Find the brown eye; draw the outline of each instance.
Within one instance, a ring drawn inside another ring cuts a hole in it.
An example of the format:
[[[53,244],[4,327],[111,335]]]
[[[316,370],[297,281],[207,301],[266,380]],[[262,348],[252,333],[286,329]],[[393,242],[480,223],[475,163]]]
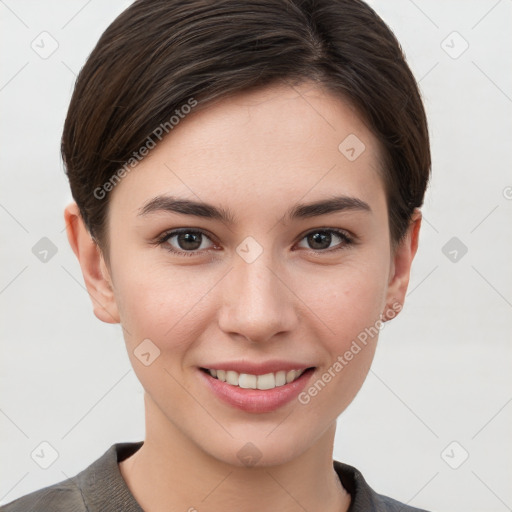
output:
[[[302,240],[306,240],[309,246],[308,248],[316,251],[325,252],[329,252],[332,250],[337,250],[343,248],[352,243],[352,239],[343,231],[330,229],[320,230],[318,229],[307,234]],[[337,239],[342,241],[331,247],[331,243]]]
[[[159,244],[164,246],[165,249],[176,254],[186,256],[195,256],[199,251],[209,248],[203,245],[204,239],[210,240],[208,236],[201,231],[197,230],[184,229],[182,230],[178,230],[172,231],[164,235],[158,242]]]

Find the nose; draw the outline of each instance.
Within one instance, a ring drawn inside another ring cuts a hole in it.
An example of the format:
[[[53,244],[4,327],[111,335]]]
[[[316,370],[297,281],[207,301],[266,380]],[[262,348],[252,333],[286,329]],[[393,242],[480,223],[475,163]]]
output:
[[[287,281],[285,273],[280,266],[273,264],[271,257],[264,257],[264,253],[255,261],[248,263],[241,258],[234,262],[233,268],[223,280],[219,294],[221,303],[218,321],[220,329],[228,335],[234,337],[246,338],[255,343],[261,343],[271,340],[278,334],[282,334],[293,331],[299,319],[296,310],[297,298]]]

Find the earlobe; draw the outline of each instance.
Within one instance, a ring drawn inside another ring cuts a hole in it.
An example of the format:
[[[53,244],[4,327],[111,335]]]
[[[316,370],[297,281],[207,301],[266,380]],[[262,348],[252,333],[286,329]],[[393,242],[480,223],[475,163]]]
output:
[[[64,213],[68,241],[79,262],[86,287],[92,302],[95,316],[102,321],[108,323],[119,323],[120,319],[112,284],[111,278],[100,249],[89,233],[80,214],[77,204],[73,202],[65,208]]]
[[[415,209],[412,216],[407,233],[401,243],[397,246],[392,255],[391,267],[386,300],[386,307],[382,314],[383,321],[387,321],[395,317],[401,310],[403,306],[409,282],[411,266],[418,247],[420,226],[421,226],[422,215],[420,209]]]

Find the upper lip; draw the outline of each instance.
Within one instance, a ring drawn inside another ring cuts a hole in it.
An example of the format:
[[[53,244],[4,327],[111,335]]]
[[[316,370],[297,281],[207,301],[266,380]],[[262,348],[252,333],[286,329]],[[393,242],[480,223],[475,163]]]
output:
[[[200,368],[210,369],[230,371],[231,370],[241,374],[262,375],[270,373],[274,373],[279,371],[300,370],[304,370],[313,367],[313,365],[299,362],[295,362],[280,360],[271,360],[273,361],[259,362],[238,361],[220,362],[203,365]]]

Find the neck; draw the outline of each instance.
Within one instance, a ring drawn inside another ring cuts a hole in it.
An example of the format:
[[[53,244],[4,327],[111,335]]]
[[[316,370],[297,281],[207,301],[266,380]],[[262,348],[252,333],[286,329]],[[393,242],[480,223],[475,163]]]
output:
[[[157,406],[146,401],[146,438],[142,447],[133,455],[119,464],[121,473],[133,495],[145,512],[220,510],[224,512],[274,510],[285,512],[300,511],[347,512],[350,502],[350,496],[342,486],[333,466],[332,455],[336,422],[332,423],[320,438],[305,452],[296,458],[278,465],[259,467],[232,466],[211,456],[194,443],[165,418]]]

